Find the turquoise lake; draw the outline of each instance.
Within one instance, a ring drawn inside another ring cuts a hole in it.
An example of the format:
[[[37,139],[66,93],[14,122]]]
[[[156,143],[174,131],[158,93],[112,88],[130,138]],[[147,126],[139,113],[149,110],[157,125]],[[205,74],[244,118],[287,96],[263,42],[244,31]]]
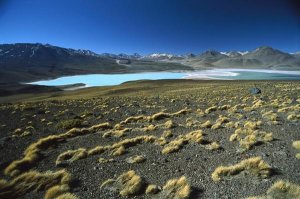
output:
[[[300,80],[300,71],[286,71],[264,70],[238,69],[214,69],[210,70],[206,70],[189,72],[156,72],[142,73],[120,74],[101,74],[81,75],[69,76],[61,77],[56,79],[40,81],[29,83],[32,84],[39,85],[56,86],[74,84],[78,83],[82,83],[86,85],[86,87],[97,86],[102,86],[117,85],[128,81],[143,80],[175,79],[203,79],[208,80],[208,79],[231,80]]]

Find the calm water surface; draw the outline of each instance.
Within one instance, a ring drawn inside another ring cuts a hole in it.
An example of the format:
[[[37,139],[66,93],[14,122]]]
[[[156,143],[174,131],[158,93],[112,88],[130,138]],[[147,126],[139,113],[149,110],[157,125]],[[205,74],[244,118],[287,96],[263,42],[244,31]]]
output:
[[[29,83],[31,84],[53,86],[66,85],[70,84],[83,83],[88,87],[95,86],[102,86],[117,85],[128,81],[143,80],[173,79],[215,79],[238,80],[300,80],[300,71],[285,71],[263,70],[239,69],[213,69],[211,70],[206,70],[191,72],[155,72],[143,73],[121,74],[103,74],[81,75],[61,77],[56,79],[40,81]]]

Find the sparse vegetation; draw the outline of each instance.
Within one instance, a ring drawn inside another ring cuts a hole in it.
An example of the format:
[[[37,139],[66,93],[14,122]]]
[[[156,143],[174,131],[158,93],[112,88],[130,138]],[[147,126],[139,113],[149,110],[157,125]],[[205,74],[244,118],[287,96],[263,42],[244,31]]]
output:
[[[265,186],[277,179],[287,179],[291,182],[283,181],[286,187],[277,196],[282,198],[291,197],[290,192],[295,189],[290,184],[297,183],[297,160],[300,156],[297,131],[300,107],[300,99],[295,98],[300,91],[299,83],[283,82],[275,82],[270,85],[265,82],[258,82],[263,91],[261,95],[249,95],[248,88],[253,84],[248,82],[239,83],[223,81],[222,84],[211,82],[192,83],[187,81],[184,88],[176,86],[161,92],[164,88],[145,81],[144,85],[150,85],[149,90],[142,88],[137,84],[130,83],[100,91],[105,88],[91,88],[50,96],[44,101],[40,101],[41,96],[37,96],[35,102],[0,104],[1,127],[0,148],[2,152],[0,167],[5,168],[0,185],[0,198],[42,198],[49,199],[60,198],[75,199],[74,193],[80,198],[113,198],[123,190],[124,197],[143,198],[179,198],[176,187],[168,192],[163,189],[166,179],[183,175],[190,176],[188,185],[194,189],[187,198],[242,198],[253,195],[259,195],[265,192]],[[57,173],[54,171],[42,173],[36,178],[29,175],[18,180],[17,187],[22,187],[23,192],[10,185],[17,178],[36,169],[40,172],[56,168],[55,163],[59,166],[65,166],[69,172],[77,172],[73,183],[62,183],[59,178],[46,185],[36,189],[47,173]],[[133,191],[138,178],[127,175],[122,183],[120,177],[114,175],[122,173],[130,169],[135,169],[143,184],[139,191]],[[80,126],[66,130],[57,127],[59,123],[73,119],[82,121]],[[267,180],[260,180],[270,176],[273,170],[267,163],[275,166],[276,176]],[[113,177],[103,184],[102,189],[94,192],[99,185],[95,182],[103,181],[109,177]],[[225,181],[215,186],[211,186],[213,176],[208,174],[214,174],[214,181]],[[251,155],[261,155],[264,160],[255,160]],[[267,191],[265,195],[256,198],[271,197]],[[97,91],[93,97],[89,97],[92,91]],[[26,137],[22,137],[25,132],[31,133]],[[168,82],[167,86],[179,84]],[[231,183],[224,180],[235,180]],[[31,107],[26,110],[22,107]],[[169,102],[174,98],[174,103]],[[275,89],[276,95],[272,94]]]
[[[300,186],[286,181],[280,180],[276,182],[267,190],[267,192],[265,196],[252,197],[246,198],[249,199],[299,199],[300,197]]]
[[[70,182],[71,182],[71,177],[69,173],[68,174],[66,170],[59,170],[61,171],[53,172],[49,171],[44,173],[42,173],[35,171],[31,171],[23,173],[9,181],[1,181],[0,186],[0,197],[3,198],[15,198],[25,194],[31,191],[39,191],[43,190],[44,191],[50,188],[51,187],[58,185],[59,186],[64,186],[68,187]],[[51,195],[49,192],[47,195]]]
[[[130,157],[126,159],[126,162],[132,164],[137,163],[141,163],[145,161],[146,160],[144,156],[138,155],[136,156]]]
[[[141,193],[143,189],[145,184],[140,176],[139,176],[132,170],[129,171],[124,173],[119,176],[116,180],[112,179],[110,179],[102,183],[101,188],[104,189],[108,187],[113,187],[118,191],[121,196],[132,196],[137,195]]]
[[[209,150],[216,150],[220,149],[220,145],[216,142],[213,142],[207,145],[205,145],[205,148]]]
[[[162,154],[166,154],[178,151],[183,145],[189,142],[193,142],[200,143],[203,141],[203,135],[201,130],[197,130],[199,131],[193,131],[187,134],[178,136],[177,138],[173,140],[164,147],[162,151]]]
[[[159,194],[159,198],[164,199],[188,199],[191,193],[191,188],[185,176],[183,176],[177,179],[172,179],[167,182],[163,187],[162,191]]]
[[[171,120],[169,120],[165,122],[165,125],[164,123],[165,128],[170,129],[176,127],[176,124]]]
[[[112,154],[114,156],[118,156],[123,155],[126,151],[124,146],[120,146],[120,147],[113,149]]]
[[[204,111],[206,114],[208,114],[217,110],[219,108],[217,106],[213,106],[208,108]]]
[[[249,129],[245,128],[237,128],[234,133],[231,135],[229,140],[232,142],[234,141],[238,141],[239,143],[240,150],[243,151],[249,150],[250,148],[256,144],[261,142],[262,143],[269,142],[273,140],[273,136],[272,133],[264,132],[266,131],[256,130],[252,130],[252,128]]]
[[[292,144],[295,149],[300,150],[300,140],[296,140],[298,141],[294,141],[293,144]],[[297,159],[300,159],[300,153],[297,153],[296,156]]]
[[[51,135],[47,137],[41,139],[36,142],[31,144],[25,151],[24,153],[24,157],[22,159],[13,161],[13,162],[6,167],[4,171],[5,174],[11,176],[15,176],[21,173],[22,171],[27,170],[37,162],[40,158],[40,152],[47,149],[52,146],[57,144],[69,138],[72,138],[78,136],[96,132],[98,130],[104,130],[112,127],[107,123],[103,123],[101,124],[95,125],[88,128],[84,128],[80,129],[74,128],[70,130],[65,133],[57,135]]]
[[[242,172],[246,172],[257,177],[262,178],[266,178],[270,176],[271,174],[272,169],[271,168],[267,163],[263,161],[261,157],[254,157],[242,161],[239,163],[235,165],[229,166],[221,166],[215,169],[215,170],[212,174],[212,179],[217,182],[221,180],[225,177],[236,175]]]
[[[60,129],[68,129],[81,127],[82,123],[82,120],[80,119],[68,119],[70,120],[65,120],[60,122],[59,124],[58,122],[57,128]]]
[[[207,121],[202,124],[201,125],[202,128],[211,128],[212,126],[212,124],[209,120]]]
[[[56,164],[58,166],[67,165],[65,164],[72,163],[74,161],[87,157],[88,153],[86,149],[82,148],[80,148],[76,150],[69,150],[61,154],[57,157]]]
[[[145,190],[146,195],[152,195],[156,194],[160,191],[157,185],[151,184],[147,186],[146,191]]]

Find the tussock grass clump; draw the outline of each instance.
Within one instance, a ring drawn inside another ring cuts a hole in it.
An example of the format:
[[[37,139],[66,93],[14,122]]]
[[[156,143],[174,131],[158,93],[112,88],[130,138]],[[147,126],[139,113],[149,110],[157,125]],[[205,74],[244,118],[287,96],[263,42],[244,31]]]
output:
[[[174,117],[186,114],[191,111],[187,108],[185,108],[181,110],[173,113],[170,113],[160,112],[147,117],[148,121],[162,120],[163,119],[167,118]]]
[[[13,162],[6,167],[4,171],[5,174],[11,176],[15,176],[21,173],[21,172],[29,169],[35,164],[39,161],[41,154],[42,151],[47,149],[67,139],[92,133],[94,133],[99,130],[105,130],[111,128],[110,124],[108,123],[102,123],[86,128],[78,129],[80,128],[74,128],[64,133],[57,135],[51,135],[47,137],[39,139],[39,140],[31,144],[24,152],[24,156],[22,159],[13,161]]]
[[[102,137],[104,138],[113,136],[118,138],[121,137],[125,136],[126,131],[127,132],[129,132],[133,129],[131,128],[123,128],[125,129],[117,130],[112,130],[105,133],[104,133]]]
[[[208,108],[204,111],[207,115],[208,114],[212,112],[217,111],[218,107],[217,106],[213,106]]]
[[[255,109],[261,107],[265,104],[265,102],[261,100],[255,100],[254,102],[253,100],[253,104],[252,108]]]
[[[100,163],[104,163],[113,162],[114,160],[115,159],[111,159],[99,158],[98,161]]]
[[[88,150],[88,156],[95,155],[103,153],[109,149],[111,148],[108,146],[98,146],[92,149]]]
[[[171,130],[165,130],[162,135],[162,137],[167,138],[171,137],[173,134]]]
[[[153,131],[157,129],[157,126],[156,126],[152,124],[149,125],[144,127],[142,130],[146,132]]]
[[[225,124],[226,129],[227,128],[235,128],[235,122],[231,121]]]
[[[293,145],[294,148],[300,150],[300,140],[296,140],[298,141],[294,141],[292,145]],[[300,153],[297,153],[296,156],[297,159],[300,159]]]
[[[267,190],[267,194],[264,196],[252,197],[246,198],[249,199],[299,199],[300,197],[300,187],[299,185],[288,182],[286,181],[280,180],[276,182]]]
[[[211,129],[215,130],[218,129],[222,128],[222,123],[219,122],[215,123],[215,124],[211,126]]]
[[[187,140],[181,137],[182,138],[177,138],[169,143],[163,148],[162,153],[163,154],[167,154],[178,151],[183,145],[187,143]]]
[[[78,148],[80,149],[73,150],[69,150],[64,152],[57,157],[56,162],[56,166],[59,166],[66,165],[80,159],[87,157],[88,153],[86,149],[82,148]]]
[[[182,146],[189,142],[193,142],[200,143],[203,141],[203,137],[202,130],[196,130],[198,131],[193,131],[184,135],[180,135],[175,139],[170,142],[163,148],[162,153],[162,154],[166,154],[178,151]]]
[[[270,166],[265,162],[263,160],[261,157],[254,157],[242,161],[239,163],[235,165],[229,166],[223,166],[217,167],[211,176],[213,180],[217,182],[223,179],[224,177],[229,176],[236,175],[242,172],[246,172],[257,177],[262,178],[266,178],[270,176],[272,170]]]
[[[144,162],[146,159],[144,156],[138,155],[136,156],[130,157],[126,159],[126,162],[131,164],[140,163]]]
[[[227,110],[232,106],[228,105],[222,105],[224,106],[219,106],[218,109],[221,110]]]
[[[258,129],[262,124],[262,122],[260,121],[248,121],[244,123],[244,128],[252,129],[255,130],[253,129]]]
[[[216,121],[216,123],[225,124],[223,123],[228,123],[229,122],[229,118],[221,115],[219,115],[219,117]]]
[[[213,142],[207,145],[205,145],[205,148],[209,150],[217,150],[221,148],[219,143],[215,142]]]
[[[201,143],[203,140],[203,131],[201,130],[195,130],[197,131],[193,131],[189,133],[184,136],[185,139],[190,142],[190,141],[198,143]]]
[[[170,129],[176,127],[176,124],[171,120],[169,120],[165,122],[164,125],[165,128]]]
[[[167,139],[166,141],[165,137],[159,137],[161,138],[157,138],[157,140],[153,143],[156,145],[165,146],[163,145],[167,144]]]
[[[149,121],[160,120],[167,118],[170,118],[172,115],[170,113],[160,112],[158,113],[157,113],[151,116],[148,116],[148,119]]]
[[[122,140],[116,143],[109,147],[113,149],[115,148],[119,148],[120,146],[124,146],[125,148],[134,146],[138,144],[145,143],[152,143],[156,141],[157,139],[157,137],[153,136],[144,135],[142,136],[138,136],[133,138],[127,139]]]
[[[19,196],[23,195],[31,191],[37,191],[46,190],[56,185],[60,185],[60,186],[64,185],[68,186],[68,185],[71,181],[71,177],[69,173],[65,170],[59,170],[61,171],[53,172],[49,171],[44,173],[42,173],[35,171],[31,171],[23,173],[9,181],[2,181],[0,184],[0,198],[15,198]]]
[[[158,186],[153,184],[151,184],[147,186],[145,193],[147,195],[152,195],[156,194],[160,191]]]
[[[133,116],[129,117],[123,121],[120,122],[120,125],[131,123],[141,121],[139,120],[144,120],[145,118],[145,116],[141,115],[139,116]]]
[[[54,199],[79,199],[73,194],[69,193],[65,193],[61,195],[60,195],[56,198]]]
[[[65,185],[58,185],[54,186],[47,190],[46,194],[45,195],[44,199],[55,199],[59,196],[63,194],[68,193],[70,191],[70,187],[69,186],[64,184]]]
[[[69,129],[79,127],[82,125],[82,120],[80,119],[68,119],[70,120],[65,120],[60,122],[57,124],[57,128],[61,129],[61,128],[65,129]]]
[[[120,147],[113,149],[112,154],[114,156],[118,156],[123,155],[126,151],[124,146],[120,146]]]
[[[279,119],[278,115],[276,115],[278,114],[272,111],[269,111],[267,112],[263,114],[262,113],[262,117],[271,121],[278,121]]]
[[[167,182],[163,187],[162,191],[159,194],[159,198],[162,199],[186,199],[190,197],[191,191],[191,187],[187,181],[186,177],[184,176],[181,177],[177,179],[172,179]]]
[[[186,126],[190,127],[195,126],[200,126],[201,124],[199,121],[193,118],[190,117],[186,119]]]
[[[291,115],[290,113],[287,117],[287,120],[294,121],[300,120],[300,114],[291,113]]]
[[[142,178],[136,174],[136,172],[132,170],[129,171],[122,174],[116,179],[111,179],[107,180],[103,183],[102,184],[100,188],[103,189],[107,188],[110,190],[117,190],[121,196],[125,197],[128,196],[134,196],[140,194],[143,190],[145,184]]]
[[[243,151],[249,150],[252,146],[256,144],[261,143],[269,142],[273,140],[273,136],[272,133],[268,133],[264,131],[248,129],[246,128],[237,128],[234,133],[231,135],[229,140],[232,142],[234,141],[238,141],[240,149]]]
[[[202,128],[211,128],[212,126],[212,124],[210,120],[208,120],[199,126]]]

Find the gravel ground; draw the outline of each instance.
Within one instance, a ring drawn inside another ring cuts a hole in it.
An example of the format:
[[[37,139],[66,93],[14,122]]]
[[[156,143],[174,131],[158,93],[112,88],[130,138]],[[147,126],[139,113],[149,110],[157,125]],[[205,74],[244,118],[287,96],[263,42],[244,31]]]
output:
[[[300,160],[295,157],[297,151],[292,146],[292,142],[300,139],[300,119],[288,120],[287,117],[292,114],[300,115],[300,82],[271,82],[265,81],[255,82],[256,86],[262,89],[262,93],[255,95],[249,93],[249,89],[253,87],[253,82],[230,81],[212,82],[202,82],[192,81],[188,83],[170,82],[169,87],[157,86],[162,81],[153,81],[146,87],[134,90],[125,84],[107,91],[105,95],[101,94],[97,95],[97,87],[92,96],[69,97],[65,95],[34,102],[2,103],[0,107],[0,168],[2,172],[11,162],[22,158],[24,150],[32,143],[44,137],[62,134],[73,126],[62,126],[65,121],[72,120],[81,121],[75,126],[81,128],[107,122],[114,126],[129,117],[141,115],[150,116],[159,112],[173,113],[186,108],[190,112],[168,118],[152,121],[143,120],[129,123],[123,126],[133,129],[121,137],[102,137],[110,130],[98,131],[94,133],[68,139],[64,142],[56,144],[41,152],[43,157],[28,169],[44,172],[48,170],[55,171],[64,168],[72,175],[74,180],[71,192],[79,198],[98,198],[113,199],[122,198],[117,192],[106,189],[100,189],[101,183],[110,178],[115,178],[126,171],[133,170],[149,184],[154,184],[161,187],[170,179],[186,176],[192,190],[190,198],[243,198],[264,194],[273,183],[280,179],[300,184]],[[144,143],[126,148],[126,152],[119,156],[112,156],[110,151],[77,160],[63,167],[54,165],[58,155],[66,151],[81,148],[91,149],[97,146],[111,145],[125,139],[143,135],[161,137],[165,130],[170,130],[173,135],[165,139],[168,143],[178,136],[202,129],[204,143],[189,142],[181,147],[178,151],[167,154],[160,153],[164,147],[153,143]],[[203,128],[198,125],[210,120],[214,125],[220,115],[228,117],[230,122],[239,122],[241,126],[248,121],[263,121],[258,130],[272,133],[273,140],[269,142],[258,142],[248,150],[240,152],[239,143],[228,141],[236,129],[227,127],[223,123],[219,129]],[[273,173],[269,178],[261,179],[244,172],[231,176],[219,182],[214,182],[211,177],[212,172],[219,166],[235,165],[246,158],[261,156],[263,160],[272,167]],[[146,159],[143,163],[127,164],[126,159],[135,155],[143,155]],[[32,191],[18,198],[43,198],[45,191]],[[206,145],[211,142],[218,142],[222,148],[215,150],[206,150]],[[277,116],[276,121],[262,116],[269,111],[273,111]],[[171,119],[176,126],[170,129],[164,128],[164,123]],[[259,100],[263,101],[261,105],[248,111],[244,108],[251,107]],[[156,130],[146,131],[142,129],[151,124],[157,126]],[[97,163],[100,157],[115,160],[107,163]],[[217,110],[210,113],[203,113],[208,107],[217,106]],[[152,198],[143,193],[131,198]],[[0,179],[10,180],[10,177],[1,172]],[[224,105],[229,105],[229,110],[219,110]],[[277,111],[285,107],[289,108],[286,112]],[[232,113],[232,106],[240,105]],[[189,125],[187,121],[194,121],[194,125]],[[30,135],[21,135],[27,130]],[[87,93],[83,90],[78,92]]]

